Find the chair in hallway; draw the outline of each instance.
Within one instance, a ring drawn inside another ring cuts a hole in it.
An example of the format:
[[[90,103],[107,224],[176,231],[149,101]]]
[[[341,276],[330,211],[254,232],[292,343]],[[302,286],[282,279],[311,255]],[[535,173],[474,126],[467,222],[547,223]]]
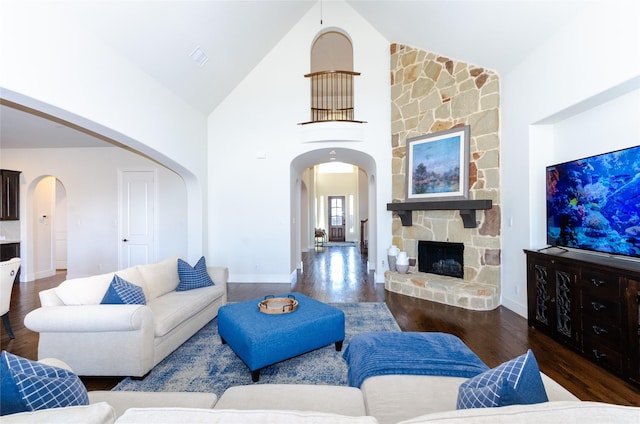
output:
[[[10,308],[11,295],[17,272],[21,264],[21,258],[14,258],[6,261],[0,262],[0,314],[2,317],[3,322],[10,339],[15,339],[14,335],[10,325],[8,312]]]

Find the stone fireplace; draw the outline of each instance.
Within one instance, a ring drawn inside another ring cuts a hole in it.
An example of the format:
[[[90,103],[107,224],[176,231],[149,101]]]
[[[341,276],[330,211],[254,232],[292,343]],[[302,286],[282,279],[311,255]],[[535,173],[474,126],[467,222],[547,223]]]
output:
[[[398,213],[393,212],[391,243],[407,253],[412,264],[407,274],[385,271],[385,288],[393,292],[474,310],[491,310],[500,305],[500,272],[501,258],[500,219],[500,83],[498,74],[489,69],[402,44],[391,44],[391,100],[392,202],[406,203],[406,139],[466,125],[470,126],[469,190],[468,200],[491,199],[492,209],[478,210],[473,218],[477,226],[464,227],[460,208],[449,210],[411,210],[410,224],[404,225]],[[463,244],[460,276],[442,275],[459,266],[446,259],[426,260],[438,264],[440,275],[421,268],[419,241],[450,242]]]
[[[441,242],[421,240],[418,243],[418,259],[417,257],[418,269],[420,272],[429,273],[459,278],[464,278],[464,243]]]

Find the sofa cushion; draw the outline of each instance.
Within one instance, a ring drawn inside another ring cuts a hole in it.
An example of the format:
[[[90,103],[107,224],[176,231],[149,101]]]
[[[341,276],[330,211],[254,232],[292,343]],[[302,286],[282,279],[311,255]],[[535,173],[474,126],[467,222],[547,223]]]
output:
[[[4,416],[2,420],[2,424],[22,424],[45,423],[50,424],[54,423],[59,424],[79,423],[86,424],[113,424],[116,420],[116,416],[113,408],[106,401],[88,405],[59,408],[20,413]]]
[[[404,375],[383,375],[368,378],[362,383],[361,388],[365,402],[367,415],[374,416],[380,424],[395,424],[400,421],[427,414],[455,410],[459,385],[468,379],[463,377]]]
[[[458,410],[425,415],[397,423],[400,424],[418,424],[435,422],[446,424],[528,424],[561,423],[599,424],[603,423],[630,424],[637,424],[640,413],[640,408],[603,403],[579,401],[558,401],[541,403],[533,405],[515,405],[498,408],[489,408]]]
[[[137,269],[142,276],[145,282],[145,293],[147,301],[150,301],[169,292],[176,290],[179,282],[179,277],[177,267],[178,256],[174,256],[159,262],[148,264],[138,265]]]
[[[367,415],[362,391],[356,388],[332,385],[292,384],[252,384],[247,385],[232,386],[225,390],[215,407],[217,409],[235,409],[292,410],[315,411],[351,416],[362,416]]]
[[[151,309],[154,319],[154,331],[156,337],[162,337],[184,322],[201,311],[224,293],[223,287],[218,286],[210,286],[199,289],[180,292],[176,291],[168,293],[148,303],[147,306]]]
[[[538,366],[532,351],[528,349],[527,353],[504,363],[495,368],[484,372],[462,383],[459,388],[457,405],[458,409],[504,406],[518,404],[533,404],[548,401]]]
[[[88,397],[86,389],[78,377],[70,371],[33,361],[3,351],[0,355],[1,396],[0,409],[1,415],[52,408],[88,404]]]
[[[205,259],[203,255],[198,261],[194,267],[192,267],[186,262],[181,259],[178,259],[178,273],[180,281],[176,289],[178,291],[185,291],[208,286],[214,285],[207,271]]]
[[[148,422],[163,423],[167,422],[180,423],[192,422],[220,424],[256,423],[261,424],[296,424],[300,423],[329,424],[376,424],[377,422],[374,417],[365,416],[353,417],[327,413],[287,410],[237,410],[215,409],[167,408],[130,408],[118,419],[117,423],[141,423]]]
[[[139,304],[146,305],[146,299],[142,288],[121,278],[116,274],[113,278],[106,293],[101,302],[101,304]]]
[[[90,403],[107,402],[115,411],[116,417],[121,416],[128,408],[168,407],[203,408],[208,409],[213,408],[217,401],[217,395],[213,393],[191,392],[156,392],[134,391],[119,391],[95,390],[88,393]]]
[[[111,273],[102,274],[89,277],[70,279],[65,281],[55,288],[56,295],[63,301],[65,305],[96,305],[100,304],[115,274]],[[125,280],[144,288],[142,278],[135,266],[124,270],[118,271],[118,275]]]

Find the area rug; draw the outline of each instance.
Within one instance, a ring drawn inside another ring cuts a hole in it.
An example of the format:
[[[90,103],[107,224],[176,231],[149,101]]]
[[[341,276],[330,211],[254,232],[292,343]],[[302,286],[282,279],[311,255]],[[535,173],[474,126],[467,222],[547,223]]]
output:
[[[347,247],[355,247],[355,242],[325,242],[320,246],[329,247],[337,246],[342,247],[340,246]]]
[[[258,383],[252,383],[249,369],[236,355],[229,346],[221,343],[217,328],[217,319],[213,320],[155,367],[144,380],[133,380],[127,377],[112,390],[131,391],[179,391],[216,393],[219,397],[228,387],[237,385],[279,383],[294,384],[298,383],[309,384],[347,385],[347,368],[342,353],[353,336],[360,333],[374,331],[401,331],[385,303],[333,303],[332,305],[344,311],[345,315],[345,342],[341,352],[337,352],[333,344],[262,369]]]

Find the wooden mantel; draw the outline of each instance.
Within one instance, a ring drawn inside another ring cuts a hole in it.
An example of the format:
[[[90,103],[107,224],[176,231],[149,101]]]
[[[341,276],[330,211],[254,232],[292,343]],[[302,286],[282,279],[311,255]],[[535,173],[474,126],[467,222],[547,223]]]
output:
[[[399,215],[403,226],[412,226],[412,211],[417,210],[459,210],[465,228],[476,228],[476,210],[484,210],[492,208],[492,200],[488,199],[480,200],[456,200],[434,201],[395,203],[387,203],[387,210],[395,212]]]

